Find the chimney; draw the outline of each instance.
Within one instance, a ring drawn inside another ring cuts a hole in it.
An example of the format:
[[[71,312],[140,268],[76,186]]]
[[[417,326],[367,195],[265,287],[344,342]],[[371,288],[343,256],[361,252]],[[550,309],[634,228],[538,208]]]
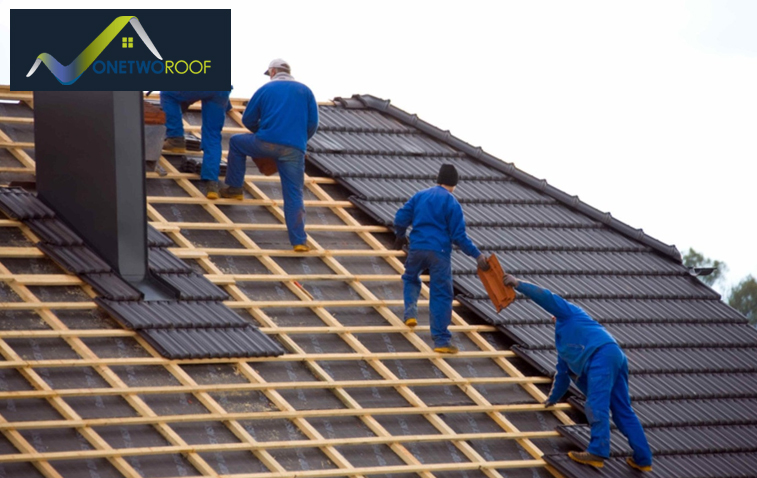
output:
[[[146,295],[145,300],[173,298],[173,294],[151,277],[148,269],[144,145],[144,128],[142,91],[106,91],[82,92],[36,91],[34,95],[35,160],[38,196],[119,274]]]

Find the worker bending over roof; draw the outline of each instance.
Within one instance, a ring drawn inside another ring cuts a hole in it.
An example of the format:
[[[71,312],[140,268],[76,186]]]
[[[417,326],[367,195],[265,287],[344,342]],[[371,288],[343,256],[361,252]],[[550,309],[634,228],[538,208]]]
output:
[[[222,152],[222,130],[225,120],[226,112],[229,108],[229,101],[230,91],[161,91],[160,96],[161,105],[166,117],[166,132],[167,136],[162,149],[180,154],[186,152],[186,146],[182,116],[182,105],[187,107],[197,101],[202,101],[202,111],[201,148],[203,152],[203,159],[201,171],[201,180],[205,181],[206,191],[206,197],[210,199],[218,199],[219,195],[218,177]]]
[[[405,272],[402,277],[404,285],[405,324],[411,327],[417,326],[417,303],[421,288],[420,273],[428,268],[430,275],[430,319],[431,333],[434,343],[434,351],[441,353],[457,353],[459,349],[450,343],[451,335],[448,329],[451,320],[453,293],[451,262],[452,244],[456,245],[466,254],[476,259],[479,267],[485,270],[489,268],[486,259],[466,234],[464,217],[461,205],[452,194],[458,182],[458,174],[454,165],[444,164],[440,169],[437,179],[438,186],[418,192],[396,213],[394,222],[396,233],[395,248],[401,250],[407,240],[405,231],[411,226],[409,251],[405,263]]]
[[[254,134],[238,134],[231,137],[228,158],[228,167],[225,181],[227,186],[221,190],[221,197],[243,199],[243,188],[247,157],[275,159],[281,182],[284,201],[285,218],[290,242],[297,253],[309,251],[305,229],[305,213],[303,197],[306,143],[315,133],[318,126],[318,108],[312,91],[305,85],[294,80],[288,63],[280,59],[274,59],[265,73],[271,80],[256,91],[247,106],[242,119],[243,124]]]
[[[586,452],[569,452],[570,458],[577,462],[600,468],[604,466],[604,459],[609,457],[610,447],[610,411],[616,427],[626,436],[633,451],[633,457],[627,458],[627,463],[637,470],[652,471],[652,455],[642,425],[632,408],[628,387],[628,363],[625,355],[615,340],[603,326],[591,318],[584,310],[550,291],[519,280],[511,275],[505,274],[504,284],[513,287],[553,315],[552,319],[555,324],[555,343],[558,355],[557,370],[552,389],[543,405],[552,406],[562,398],[573,380],[586,397],[585,412],[591,428],[591,440]]]

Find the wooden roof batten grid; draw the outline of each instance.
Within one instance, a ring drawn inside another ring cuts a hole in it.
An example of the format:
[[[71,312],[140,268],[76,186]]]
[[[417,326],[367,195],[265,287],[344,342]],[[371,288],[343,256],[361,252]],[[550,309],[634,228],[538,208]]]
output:
[[[251,359],[166,360],[133,331],[114,329],[69,329],[54,311],[96,308],[94,302],[42,302],[29,290],[28,286],[79,287],[92,299],[97,294],[78,278],[64,274],[14,274],[1,263],[6,258],[40,258],[45,256],[35,247],[0,247],[0,279],[23,301],[0,303],[1,310],[33,310],[51,330],[0,331],[0,350],[8,367],[17,369],[33,387],[32,391],[0,392],[0,398],[44,398],[64,419],[41,422],[12,422],[0,416],[0,431],[20,453],[0,456],[0,462],[30,462],[45,477],[61,477],[54,464],[60,461],[105,458],[125,477],[140,476],[124,457],[157,454],[182,454],[202,476],[290,477],[363,476],[391,473],[413,473],[429,478],[442,471],[479,470],[489,477],[503,476],[496,469],[545,467],[556,476],[560,476],[541,459],[542,453],[531,440],[558,436],[556,432],[521,432],[504,416],[507,412],[544,411],[542,405],[492,405],[474,385],[516,383],[539,402],[545,398],[536,385],[550,380],[543,377],[526,377],[507,360],[515,355],[497,349],[480,334],[497,330],[492,326],[473,325],[454,312],[451,330],[466,336],[480,351],[462,351],[458,357],[445,357],[434,353],[417,331],[427,331],[428,327],[409,329],[389,307],[401,305],[402,301],[380,300],[363,282],[400,280],[403,269],[400,251],[389,251],[372,234],[389,230],[385,227],[360,224],[350,213],[351,202],[334,200],[320,185],[336,184],[333,179],[306,177],[306,188],[318,199],[306,201],[306,207],[326,208],[342,220],[343,225],[310,225],[308,231],[353,232],[366,244],[367,250],[325,250],[309,235],[308,243],[314,251],[303,256],[319,258],[334,274],[289,274],[272,258],[296,256],[291,251],[263,249],[244,231],[285,230],[282,201],[269,198],[257,184],[278,182],[278,178],[247,174],[244,189],[254,198],[241,201],[208,201],[190,180],[199,178],[196,174],[181,173],[166,158],[160,158],[167,175],[147,174],[147,178],[173,179],[189,196],[148,196],[148,217],[152,225],[172,238],[178,247],[170,249],[180,258],[197,261],[211,281],[224,288],[232,298],[226,305],[247,310],[265,333],[276,336],[289,353],[283,357]],[[390,415],[389,409],[364,409],[347,389],[373,386],[394,388],[410,406],[394,412],[422,416],[436,429],[437,435],[393,435],[375,417]],[[404,358],[427,359],[444,375],[433,384],[455,386],[475,405],[442,407],[427,406],[411,387],[423,387],[426,379],[400,379],[381,361]],[[119,395],[136,411],[138,416],[102,419],[82,419],[65,401],[65,396],[90,396]],[[54,391],[36,372],[37,367],[91,367],[111,388]],[[169,443],[161,447],[113,448],[94,430],[96,426],[149,424]],[[17,431],[47,428],[75,428],[88,442],[92,450],[41,453]],[[15,338],[60,338],[80,356],[70,360],[24,360],[6,341]],[[222,422],[240,442],[230,444],[190,445],[171,427],[171,423]],[[257,441],[239,421],[265,418],[287,419],[308,439],[297,442]],[[189,393],[210,412],[193,416],[157,414],[141,396],[152,393]],[[180,385],[161,387],[130,387],[110,367],[131,364],[162,366]],[[248,450],[269,472],[221,475],[200,453]],[[336,448],[367,443],[387,445],[404,465],[372,467],[355,466]],[[268,450],[296,447],[316,447],[335,467],[322,470],[287,470]],[[361,439],[325,438],[307,419],[339,416],[358,418],[375,436]],[[297,410],[279,391],[298,387],[328,390],[342,402],[344,409]],[[259,390],[276,408],[268,412],[231,413],[210,392]],[[127,357],[100,358],[82,339],[90,337],[129,337],[150,355],[144,359]],[[253,368],[257,362],[295,361],[304,364],[317,381],[313,382],[269,382]],[[247,382],[237,384],[199,385],[182,366],[205,363],[231,364]],[[405,446],[413,442],[450,441],[469,462],[423,464]],[[512,438],[532,458],[528,460],[486,461],[468,441]],[[33,143],[14,142],[2,129],[4,124],[31,125],[30,118],[0,117],[0,148],[6,148],[22,166],[18,168],[0,168],[0,172],[34,172],[34,161],[23,149],[33,149]],[[342,281],[361,298],[355,301],[315,300],[295,283],[310,280]],[[486,433],[456,433],[439,414],[443,413],[485,413],[502,431]],[[382,380],[335,380],[319,362],[330,360],[363,360]],[[417,351],[409,353],[372,353],[356,335],[366,333],[400,333]],[[306,353],[291,336],[312,333],[337,334],[353,353]],[[323,323],[323,327],[281,327],[265,312],[265,308],[303,307],[311,310]],[[153,206],[159,204],[189,204],[202,207],[217,222],[205,223],[171,223]],[[371,307],[387,321],[387,326],[345,326],[327,309],[339,307]],[[226,230],[243,247],[228,249],[198,247],[181,234],[183,230]],[[270,274],[225,274],[213,261],[214,256],[245,255],[258,258]],[[279,281],[297,301],[260,301],[249,297],[237,283]],[[464,378],[448,361],[475,357],[487,358],[506,374],[502,377]],[[236,224],[217,206],[264,206],[280,224]],[[354,275],[337,259],[341,257],[377,257],[383,259],[397,274]],[[239,126],[223,129],[227,134],[245,131],[241,123],[242,101],[235,100],[229,115]],[[33,244],[39,239],[20,222],[0,219],[0,227],[17,227]],[[32,107],[30,94],[0,91],[0,99],[17,99]],[[572,423],[562,411],[570,407],[561,404],[555,413],[560,422]],[[424,284],[421,294],[428,299],[429,288]],[[186,124],[188,131],[197,132],[199,127]]]

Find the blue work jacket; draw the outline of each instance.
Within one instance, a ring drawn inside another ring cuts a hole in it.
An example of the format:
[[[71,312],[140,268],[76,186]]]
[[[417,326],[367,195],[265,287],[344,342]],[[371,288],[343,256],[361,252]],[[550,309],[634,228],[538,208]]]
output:
[[[292,147],[305,152],[307,142],[316,132],[319,120],[317,103],[311,90],[304,84],[294,81],[271,81],[256,91],[245,110],[242,119],[243,124],[261,140],[267,142]]]
[[[556,318],[555,331],[555,343],[558,354],[557,372],[549,401],[556,402],[565,394],[570,383],[569,372],[576,376],[581,376],[590,358],[598,348],[609,343],[617,343],[607,330],[600,324],[590,317],[584,310],[550,291],[526,282],[520,282],[516,290],[524,294]]]
[[[397,237],[405,237],[408,226],[413,226],[409,237],[411,250],[429,250],[451,255],[452,245],[456,245],[466,254],[474,258],[478,257],[481,253],[467,236],[462,208],[458,201],[448,190],[441,186],[437,186],[417,192],[396,214],[394,222]]]

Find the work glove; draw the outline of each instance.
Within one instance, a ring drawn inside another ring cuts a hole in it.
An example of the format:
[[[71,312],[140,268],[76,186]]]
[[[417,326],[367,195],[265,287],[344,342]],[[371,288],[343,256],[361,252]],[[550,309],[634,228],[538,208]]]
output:
[[[408,243],[408,240],[406,236],[397,236],[395,240],[394,245],[394,249],[397,250],[403,250],[404,246]]]
[[[476,259],[477,264],[478,268],[485,272],[489,270],[491,268],[489,264],[488,263],[486,256],[484,254],[480,254]]]
[[[513,276],[509,274],[505,274],[503,279],[503,283],[507,286],[515,288],[520,284],[519,280]]]
[[[556,403],[549,400],[549,398],[542,403],[545,407],[551,407],[556,405]]]

